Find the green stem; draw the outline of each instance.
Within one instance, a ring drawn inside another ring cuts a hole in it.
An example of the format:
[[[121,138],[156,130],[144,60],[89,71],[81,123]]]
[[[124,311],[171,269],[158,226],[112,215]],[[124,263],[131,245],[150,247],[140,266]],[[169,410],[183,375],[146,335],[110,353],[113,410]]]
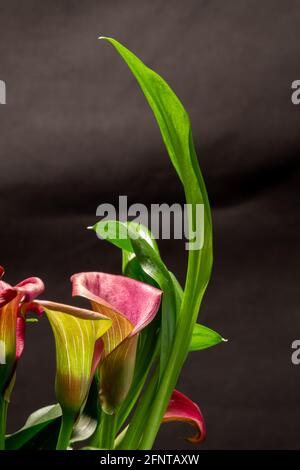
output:
[[[142,440],[139,448],[143,450],[151,449],[155,440],[158,431],[164,414],[169,402],[172,392],[175,387],[182,367],[186,358],[192,334],[194,323],[196,320],[204,291],[199,294],[195,289],[196,282],[195,281],[195,274],[197,276],[201,262],[201,256],[195,256],[195,252],[190,251],[187,278],[180,315],[176,331],[174,342],[168,363],[158,388],[157,393],[152,405],[144,431]]]
[[[75,417],[73,413],[63,412],[61,426],[57,444],[56,449],[57,450],[67,450],[71,437],[75,420]]]
[[[100,439],[99,437],[101,432],[101,428],[102,416],[103,415],[101,407],[99,401],[97,401],[97,425],[95,430],[89,442],[89,446],[94,447],[98,447],[98,444]]]
[[[131,387],[130,392],[124,401],[120,406],[118,410],[117,417],[117,429],[120,429],[123,425],[128,417],[141,394],[154,363],[157,358],[159,349],[160,349],[159,340],[156,343],[154,352],[146,368],[144,362],[142,363],[142,367],[140,367]],[[142,357],[146,355],[143,350]]]
[[[124,450],[137,450],[142,437],[146,422],[148,419],[148,412],[156,390],[159,373],[159,369],[157,369],[153,375],[145,391],[141,400],[138,404],[135,412],[131,421],[128,429],[118,448]]]
[[[117,424],[116,414],[109,415],[103,412],[102,411],[101,420],[98,424],[91,442],[91,446],[101,449],[114,450],[114,443],[117,430],[116,428]]]
[[[90,447],[101,448],[102,438],[102,421],[100,421],[98,420],[96,428],[92,436],[90,442],[89,440],[89,445]]]
[[[1,395],[0,400],[0,450],[5,450],[5,439],[6,427],[7,413],[8,403]]]
[[[103,436],[103,440],[104,448],[110,450],[114,449],[114,444],[116,433],[116,426],[117,422],[116,418],[116,414],[111,415],[103,414],[105,415],[104,420],[105,435]]]

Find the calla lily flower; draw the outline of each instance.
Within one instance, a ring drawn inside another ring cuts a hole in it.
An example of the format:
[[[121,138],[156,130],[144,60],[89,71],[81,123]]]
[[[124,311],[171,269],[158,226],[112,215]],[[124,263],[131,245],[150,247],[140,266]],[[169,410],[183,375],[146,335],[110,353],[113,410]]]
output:
[[[14,383],[17,364],[24,348],[25,326],[26,322],[25,315],[22,308],[26,302],[30,302],[44,290],[44,284],[39,278],[31,277],[21,282],[13,287],[0,279],[0,395],[8,402]],[[0,278],[4,273],[4,269],[0,266]]]
[[[159,309],[162,292],[149,285],[123,276],[93,272],[79,273],[72,276],[73,294],[89,299],[94,311],[99,312],[112,319],[112,327],[103,337],[104,346],[103,359],[100,365],[100,389],[99,393],[102,409],[109,414],[114,413],[115,409],[126,397],[131,385],[134,371],[138,336],[139,332],[152,321]]]
[[[191,424],[196,430],[196,434],[192,437],[187,438],[187,440],[193,443],[198,443],[202,442],[205,438],[206,434],[206,428],[204,419],[202,414],[197,404],[192,401],[182,393],[174,389],[168,407],[163,419],[163,422],[180,421],[187,422]]]
[[[99,313],[63,304],[41,300],[28,306],[29,311],[35,310],[44,311],[48,318],[53,331],[56,345],[56,375],[55,388],[57,398],[64,412],[76,417],[87,396],[93,376],[102,354],[103,350],[103,342],[101,338],[108,331],[112,324],[111,319]]]

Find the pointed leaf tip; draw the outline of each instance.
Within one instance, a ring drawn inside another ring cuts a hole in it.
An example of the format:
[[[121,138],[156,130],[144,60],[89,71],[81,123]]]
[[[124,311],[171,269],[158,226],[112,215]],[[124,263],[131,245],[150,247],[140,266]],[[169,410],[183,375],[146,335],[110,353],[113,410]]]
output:
[[[195,323],[194,327],[190,346],[189,351],[197,351],[211,347],[218,344],[222,342],[226,342],[228,341],[218,333],[211,329],[201,324]]]

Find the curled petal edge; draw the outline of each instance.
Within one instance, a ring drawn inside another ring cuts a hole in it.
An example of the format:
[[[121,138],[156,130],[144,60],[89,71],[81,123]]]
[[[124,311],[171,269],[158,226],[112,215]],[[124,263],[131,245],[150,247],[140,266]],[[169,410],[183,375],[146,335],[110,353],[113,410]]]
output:
[[[186,439],[190,442],[196,444],[203,442],[206,436],[206,427],[204,419],[202,414],[197,404],[192,401],[182,393],[176,390],[174,390],[171,397],[167,410],[163,418],[163,422],[167,422],[178,421],[190,423],[197,431],[195,435]]]
[[[84,297],[98,304],[115,311],[118,314],[126,318],[133,326],[130,336],[134,336],[136,334],[152,321],[158,311],[160,305],[162,292],[158,289],[142,282],[123,276],[97,272],[84,272],[74,274],[71,278],[73,296],[79,296]]]
[[[46,308],[50,310],[59,312],[77,317],[82,319],[97,320],[103,319],[107,320],[110,319],[106,316],[94,311],[72,306],[65,304],[50,301],[42,300],[35,301],[25,304],[22,310],[23,313],[27,313],[31,312],[35,313],[39,315],[43,313]]]
[[[22,281],[16,285],[12,286],[1,280],[0,281],[0,308],[7,304],[16,297],[19,293],[23,294],[21,301],[24,302],[30,302],[43,292],[45,288],[43,281],[39,278],[35,277],[31,277]],[[0,279],[4,273],[4,269],[0,266]]]
[[[40,295],[45,289],[44,283],[43,282],[40,278],[36,277],[31,277],[22,281],[15,286],[15,289],[19,292],[23,293],[24,295],[23,302],[30,302]]]

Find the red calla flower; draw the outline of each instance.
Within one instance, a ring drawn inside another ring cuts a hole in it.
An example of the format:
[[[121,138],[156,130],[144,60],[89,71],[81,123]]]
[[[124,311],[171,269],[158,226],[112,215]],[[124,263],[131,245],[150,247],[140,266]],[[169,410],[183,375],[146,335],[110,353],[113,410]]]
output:
[[[197,404],[192,401],[182,393],[174,389],[168,407],[163,419],[163,422],[180,421],[187,422],[191,424],[198,432],[192,437],[186,439],[193,443],[198,443],[202,442],[205,438],[206,434],[206,428],[204,419],[202,414]]]
[[[14,287],[0,280],[0,392],[8,401],[14,382],[17,363],[22,353],[24,347],[25,325],[26,320],[21,310],[24,302],[30,302],[44,290],[44,284],[39,278],[31,277],[21,282]],[[0,278],[3,274],[4,270],[1,266],[0,271]]]

